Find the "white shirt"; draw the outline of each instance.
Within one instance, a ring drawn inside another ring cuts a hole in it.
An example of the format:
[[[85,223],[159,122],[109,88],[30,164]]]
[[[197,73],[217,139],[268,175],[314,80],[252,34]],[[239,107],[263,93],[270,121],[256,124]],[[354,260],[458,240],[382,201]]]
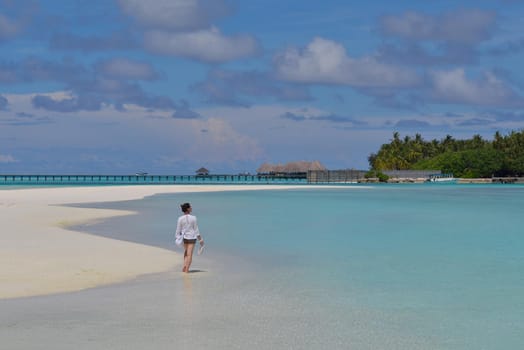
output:
[[[184,214],[178,218],[176,231],[176,235],[183,234],[185,239],[197,239],[200,234],[197,223],[197,217],[190,214]]]

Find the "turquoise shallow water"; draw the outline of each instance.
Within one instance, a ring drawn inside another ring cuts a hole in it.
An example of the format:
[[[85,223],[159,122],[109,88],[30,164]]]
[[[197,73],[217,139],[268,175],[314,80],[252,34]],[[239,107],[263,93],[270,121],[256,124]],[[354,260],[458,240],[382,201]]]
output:
[[[270,329],[277,330],[282,322],[294,322],[325,347],[340,348],[345,344],[353,344],[355,348],[414,349],[519,349],[524,347],[524,243],[522,209],[524,205],[524,187],[513,185],[409,185],[358,186],[335,189],[310,189],[157,195],[143,200],[95,205],[136,210],[138,215],[119,218],[84,228],[91,232],[174,249],[172,233],[181,202],[191,201],[207,244],[206,263],[230,264],[231,276],[224,275],[224,280],[235,284],[235,295],[254,296],[254,313],[263,314]],[[276,307],[280,312],[267,313]],[[198,256],[194,265],[199,268]]]

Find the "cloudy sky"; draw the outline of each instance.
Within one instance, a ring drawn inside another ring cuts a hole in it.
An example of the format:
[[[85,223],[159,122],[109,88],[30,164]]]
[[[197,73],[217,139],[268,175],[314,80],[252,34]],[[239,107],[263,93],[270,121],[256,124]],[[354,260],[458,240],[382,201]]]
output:
[[[442,0],[438,1],[376,0],[326,0],[322,1],[284,0],[0,0],[0,173],[82,173],[123,174],[141,171],[157,174],[190,174],[203,165],[213,173],[254,172],[263,162],[280,163],[297,160],[318,160],[331,169],[368,169],[367,157],[390,139],[396,130],[403,136],[419,133],[427,140],[446,137],[468,138],[477,133],[490,140],[495,132],[521,131],[524,121],[524,0]]]

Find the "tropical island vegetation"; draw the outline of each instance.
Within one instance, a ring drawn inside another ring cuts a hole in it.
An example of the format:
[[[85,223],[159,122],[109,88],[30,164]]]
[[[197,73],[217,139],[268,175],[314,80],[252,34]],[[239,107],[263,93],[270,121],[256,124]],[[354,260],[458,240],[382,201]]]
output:
[[[457,140],[448,134],[444,139],[427,141],[423,139],[421,135],[417,133],[414,137],[408,136],[401,138],[398,132],[394,132],[393,137],[390,143],[382,145],[377,153],[372,153],[368,158],[371,170],[376,173],[386,170],[426,170],[439,169],[444,173],[452,173],[455,177],[470,178],[524,176],[524,132],[513,131],[506,135],[502,135],[497,130],[492,141],[486,140],[479,135],[474,135],[471,139]]]

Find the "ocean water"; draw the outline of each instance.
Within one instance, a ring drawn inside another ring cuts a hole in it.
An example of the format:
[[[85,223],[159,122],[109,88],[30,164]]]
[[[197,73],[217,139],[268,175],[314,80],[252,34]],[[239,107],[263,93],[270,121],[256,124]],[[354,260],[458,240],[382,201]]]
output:
[[[175,222],[180,213],[179,204],[190,201],[206,243],[205,255],[194,259],[193,268],[206,272],[200,275],[191,290],[198,296],[198,287],[217,293],[217,301],[191,309],[209,339],[221,339],[228,336],[248,338],[254,348],[413,349],[524,349],[524,236],[522,210],[524,206],[524,187],[517,185],[482,185],[411,184],[405,185],[344,186],[339,188],[254,191],[157,195],[137,201],[97,204],[93,206],[136,210],[138,215],[115,218],[105,222],[77,228],[93,233],[173,249]]]

